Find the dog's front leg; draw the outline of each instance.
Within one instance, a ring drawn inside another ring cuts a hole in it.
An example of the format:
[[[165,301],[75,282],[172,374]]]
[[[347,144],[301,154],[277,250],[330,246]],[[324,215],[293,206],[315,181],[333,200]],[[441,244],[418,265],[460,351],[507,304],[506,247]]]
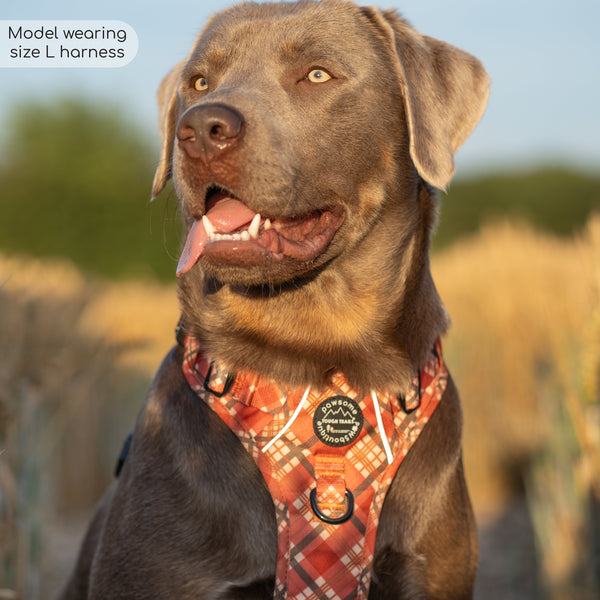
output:
[[[375,551],[374,575],[368,600],[468,600],[472,598],[478,555],[475,523],[464,477],[460,446],[461,420],[460,408],[455,387],[450,378],[447,390],[437,410],[399,469],[383,506]]]

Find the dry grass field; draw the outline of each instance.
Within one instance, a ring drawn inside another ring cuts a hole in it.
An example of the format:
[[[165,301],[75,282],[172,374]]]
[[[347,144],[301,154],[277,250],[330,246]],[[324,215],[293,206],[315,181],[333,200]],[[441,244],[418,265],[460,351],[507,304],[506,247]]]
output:
[[[462,395],[465,418],[465,458],[469,484],[483,533],[500,523],[504,544],[483,543],[482,577],[491,583],[528,568],[536,591],[505,587],[502,600],[524,598],[589,600],[599,597],[600,405],[600,218],[594,218],[576,239],[558,239],[515,224],[493,224],[432,258],[434,277],[454,323],[444,342],[445,356]],[[145,282],[111,283],[87,278],[67,264],[0,257],[0,598],[49,599],[68,567],[83,522],[109,480],[122,441],[132,425],[153,372],[172,342],[178,311],[174,287]],[[523,560],[521,521],[503,521],[514,504],[525,507],[526,526],[531,527],[536,552],[531,564]],[[495,598],[483,582],[477,590],[480,600]]]
[[[433,260],[434,277],[454,323],[445,343],[445,353],[463,400],[465,419],[465,457],[468,480],[481,523],[493,521],[514,498],[523,493],[533,525],[539,570],[540,598],[584,600],[600,597],[600,271],[600,218],[594,217],[580,235],[570,240],[558,239],[515,224],[498,224],[483,229],[476,237],[459,242]]]

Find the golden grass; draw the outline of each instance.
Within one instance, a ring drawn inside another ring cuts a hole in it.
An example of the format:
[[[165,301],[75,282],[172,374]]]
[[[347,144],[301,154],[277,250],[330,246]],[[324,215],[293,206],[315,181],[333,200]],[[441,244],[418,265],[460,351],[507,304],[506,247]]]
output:
[[[105,335],[122,348],[120,363],[125,368],[135,368],[150,374],[154,373],[167,351],[175,342],[174,333],[179,317],[179,309],[175,287],[148,282],[131,282],[127,283],[107,284],[89,305],[82,316],[81,327],[83,331],[93,336]]]
[[[173,330],[179,316],[174,288],[150,283],[115,284],[86,279],[70,265],[58,262],[34,261],[0,257],[0,587],[17,588],[24,599],[47,598],[64,575],[64,569],[58,562],[63,554],[48,551],[49,531],[58,513],[71,515],[89,509],[109,483],[116,456],[142,402],[153,371],[174,340]]]
[[[13,258],[0,255],[0,288],[6,293],[17,296],[23,305],[32,301],[71,302],[77,297],[82,305],[76,321],[69,328],[85,336],[104,338],[120,348],[119,360],[124,367],[141,369],[150,374],[155,371],[162,357],[174,341],[174,328],[178,319],[178,303],[174,285],[163,285],[151,281],[114,283],[86,278],[68,262]]]
[[[569,241],[536,232],[523,225],[505,224],[486,227],[477,237],[463,241],[433,259],[434,278],[454,322],[446,344],[446,356],[462,396],[465,415],[465,460],[468,479],[479,515],[494,514],[522,484],[527,494],[549,598],[592,598],[585,582],[597,577],[590,554],[594,533],[590,524],[590,494],[600,503],[600,217],[594,217],[579,237]]]
[[[465,463],[476,510],[483,520],[498,513],[513,494],[526,491],[533,516],[542,563],[551,592],[572,588],[575,575],[585,568],[586,507],[592,489],[600,496],[600,425],[599,402],[600,345],[600,218],[595,218],[577,239],[564,240],[536,232],[523,225],[502,224],[486,227],[478,234],[433,257],[434,278],[454,323],[444,342],[445,357],[462,395],[465,417]],[[58,568],[46,551],[47,523],[59,511],[68,514],[90,506],[110,479],[113,461],[143,399],[143,394],[156,367],[173,342],[178,309],[174,286],[143,282],[111,283],[88,279],[68,264],[0,257],[0,587],[18,588],[24,598],[43,598],[54,584],[48,573]],[[587,597],[578,587],[578,599]]]
[[[471,436],[484,437],[480,442],[493,446],[491,457],[486,455],[487,449],[469,453],[475,487],[478,479],[485,480],[489,460],[495,462],[498,467],[527,456],[538,448],[547,435],[548,394],[558,385],[562,394],[573,387],[578,379],[577,390],[585,381],[591,397],[597,396],[597,376],[598,330],[600,282],[600,218],[592,220],[584,234],[574,240],[564,240],[532,231],[523,225],[505,224],[487,227],[478,236],[459,243],[433,260],[434,280],[454,322],[446,343],[446,353],[466,408],[466,444],[469,448]],[[484,501],[493,504],[496,493],[492,484]],[[481,436],[480,425],[486,423],[487,436]]]

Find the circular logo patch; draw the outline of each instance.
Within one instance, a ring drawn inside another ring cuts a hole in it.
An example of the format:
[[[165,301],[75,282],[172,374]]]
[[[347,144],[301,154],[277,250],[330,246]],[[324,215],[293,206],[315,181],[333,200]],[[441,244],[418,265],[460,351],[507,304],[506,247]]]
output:
[[[350,398],[343,396],[332,396],[324,401],[317,407],[313,419],[313,429],[319,440],[330,447],[340,447],[352,443],[360,434],[363,424],[363,414],[357,402]]]

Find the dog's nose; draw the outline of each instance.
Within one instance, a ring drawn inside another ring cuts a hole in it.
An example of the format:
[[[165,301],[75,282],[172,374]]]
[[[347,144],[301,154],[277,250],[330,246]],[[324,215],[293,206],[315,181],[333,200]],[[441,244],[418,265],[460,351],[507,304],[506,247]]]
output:
[[[234,109],[223,104],[214,103],[193,107],[184,114],[178,125],[177,137],[180,145],[190,158],[200,158],[210,162],[217,158],[237,143],[242,135],[244,122],[243,117]]]

